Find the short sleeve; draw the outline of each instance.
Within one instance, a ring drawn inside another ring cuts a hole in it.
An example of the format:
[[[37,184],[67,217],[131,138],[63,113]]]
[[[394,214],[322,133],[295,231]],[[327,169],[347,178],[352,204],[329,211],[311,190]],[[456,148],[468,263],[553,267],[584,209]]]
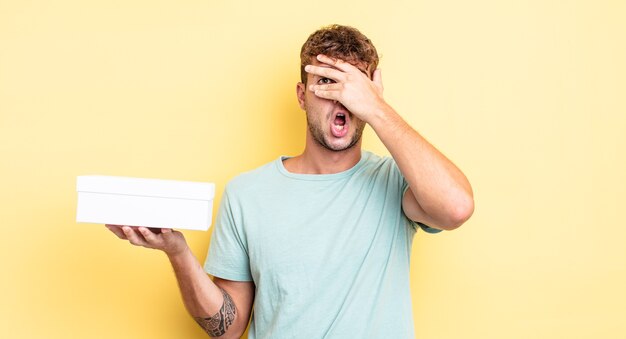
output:
[[[253,281],[250,271],[250,267],[247,244],[242,227],[240,219],[235,216],[238,215],[238,206],[234,205],[229,196],[228,186],[223,195],[218,212],[207,256],[204,265],[204,271],[209,274],[224,279],[238,281]]]
[[[414,221],[410,219],[405,215],[405,216],[409,221],[410,222],[412,227],[417,231],[418,227],[425,231],[425,232],[433,234],[441,232],[443,230],[431,227],[430,227],[423,223]],[[409,187],[408,183],[404,177],[400,174],[402,178],[402,190],[401,188],[402,196],[401,200],[404,196],[404,195],[409,188]],[[397,168],[397,164],[395,167]],[[398,171],[399,173],[399,168]]]
[[[417,226],[418,224],[420,228],[426,232],[429,233],[433,234],[438,233],[442,231],[441,229],[437,229],[437,228],[430,227],[422,223],[418,222],[417,221]]]

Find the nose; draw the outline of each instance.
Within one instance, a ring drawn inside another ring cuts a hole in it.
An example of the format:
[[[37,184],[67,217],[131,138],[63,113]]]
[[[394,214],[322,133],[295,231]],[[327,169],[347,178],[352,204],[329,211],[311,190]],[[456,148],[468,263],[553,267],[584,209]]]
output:
[[[347,110],[343,104],[336,100],[333,100],[333,102],[334,104],[339,106],[341,109],[346,110]]]

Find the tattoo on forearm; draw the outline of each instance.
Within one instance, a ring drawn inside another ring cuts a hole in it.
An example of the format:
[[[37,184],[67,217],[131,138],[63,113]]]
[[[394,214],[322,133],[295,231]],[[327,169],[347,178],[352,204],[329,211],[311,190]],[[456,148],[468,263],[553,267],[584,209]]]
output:
[[[220,310],[214,315],[208,318],[194,317],[195,321],[212,337],[218,337],[224,335],[229,327],[231,326],[234,320],[236,312],[236,307],[231,297],[225,290],[220,288],[222,292],[224,301]]]

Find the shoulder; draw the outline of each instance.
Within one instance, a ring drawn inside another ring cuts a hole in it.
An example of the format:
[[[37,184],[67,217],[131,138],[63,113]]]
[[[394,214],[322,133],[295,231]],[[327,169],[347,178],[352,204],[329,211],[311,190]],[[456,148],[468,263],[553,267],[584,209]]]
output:
[[[370,174],[381,174],[388,175],[396,173],[400,173],[399,172],[397,165],[392,157],[388,156],[380,156],[376,154],[366,151],[364,151],[362,156],[366,158],[362,169]]]
[[[271,182],[278,172],[276,162],[280,160],[274,160],[254,169],[240,174],[231,179],[226,185],[225,190],[228,194],[234,194],[242,192],[253,191],[258,188],[258,186],[264,183]]]

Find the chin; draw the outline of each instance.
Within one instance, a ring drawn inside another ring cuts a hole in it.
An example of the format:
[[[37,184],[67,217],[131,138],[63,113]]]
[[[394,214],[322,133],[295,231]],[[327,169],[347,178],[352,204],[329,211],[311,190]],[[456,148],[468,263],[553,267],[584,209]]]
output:
[[[358,144],[359,139],[356,139],[352,136],[348,136],[348,135],[344,138],[342,138],[341,142],[333,142],[330,140],[325,140],[325,145],[321,145],[323,146],[327,149],[332,151],[339,152],[348,150],[354,147]]]

